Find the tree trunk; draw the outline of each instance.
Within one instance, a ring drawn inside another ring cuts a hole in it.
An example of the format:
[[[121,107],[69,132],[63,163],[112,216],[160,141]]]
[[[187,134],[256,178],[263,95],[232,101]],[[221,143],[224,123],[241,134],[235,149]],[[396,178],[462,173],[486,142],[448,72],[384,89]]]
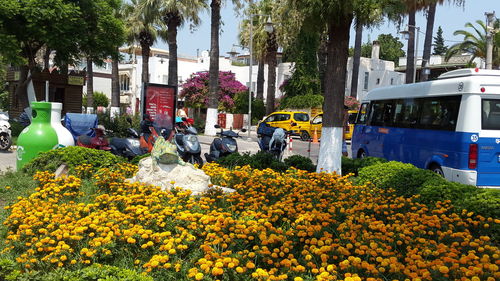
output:
[[[51,51],[49,47],[47,46],[45,47],[44,62],[44,69],[45,69],[49,70],[50,64],[50,55]]]
[[[92,60],[91,58],[87,58],[87,113],[94,113],[93,102],[94,102],[93,93],[93,65]]]
[[[257,88],[256,99],[264,100],[264,83],[265,82],[264,73],[265,60],[264,56],[261,56],[259,59],[258,71],[257,76]]]
[[[178,13],[173,13],[168,16],[167,29],[168,42],[169,52],[168,78],[168,84],[172,86],[178,86],[178,68],[177,47],[178,49],[177,42],[177,36],[178,28],[181,22]]]
[[[29,103],[27,91],[27,86],[31,79],[31,74],[28,78],[29,67],[27,66],[21,66],[20,69],[20,76],[18,88],[17,86],[15,90],[15,95],[19,101],[20,107],[21,108],[23,109],[30,106]]]
[[[351,85],[351,91],[350,95],[355,98],[357,98],[358,81],[360,64],[361,51],[362,39],[362,35],[363,27],[361,23],[357,22],[356,25],[355,45],[354,49],[353,64],[352,76]]]
[[[407,55],[406,70],[405,75],[406,73],[406,78],[405,80],[407,84],[415,82],[413,78],[414,69],[415,65],[415,37],[416,33],[415,24],[416,24],[415,17],[415,11],[413,11],[409,13],[409,20],[408,24],[409,32],[409,36],[407,50]]]
[[[338,20],[330,22],[328,26],[328,46],[327,44],[328,56],[325,77],[325,98],[323,108],[323,124],[317,170],[319,172],[334,172],[341,173],[341,163],[344,115],[344,101],[345,91],[344,86],[337,86],[346,84],[346,66],[348,57],[349,39],[349,32],[353,17],[352,13],[351,15],[346,15]]]
[[[324,95],[325,89],[325,77],[327,61],[327,36],[323,34],[320,39],[320,43],[318,51],[318,67],[320,82],[321,91]]]
[[[141,41],[142,64],[142,83],[147,84],[145,83],[149,83],[149,61],[150,51],[150,47],[149,43],[145,43]]]
[[[422,64],[420,76],[420,81],[427,81],[428,79],[428,74],[425,73],[425,69],[428,64],[429,64],[431,53],[432,43],[433,31],[436,9],[436,3],[432,3],[429,7],[427,14],[427,22],[425,38],[424,45],[423,57],[421,58],[423,59]]]
[[[205,128],[205,134],[213,136],[216,135],[216,130],[214,126],[217,122],[218,93],[219,89],[219,45],[220,17],[221,0],[212,0],[210,5],[211,9],[211,47],[210,54],[209,77],[209,94],[207,114]]]
[[[276,77],[277,55],[278,45],[276,40],[276,36],[275,31],[269,34],[267,42],[267,49],[266,47],[268,70],[268,82],[266,104],[266,116],[274,112],[275,106],[276,81]]]
[[[112,118],[120,114],[120,94],[119,73],[119,61],[118,56],[115,58],[113,58],[112,65],[112,85],[111,102],[111,106],[110,115]],[[117,52],[119,52],[118,49]]]

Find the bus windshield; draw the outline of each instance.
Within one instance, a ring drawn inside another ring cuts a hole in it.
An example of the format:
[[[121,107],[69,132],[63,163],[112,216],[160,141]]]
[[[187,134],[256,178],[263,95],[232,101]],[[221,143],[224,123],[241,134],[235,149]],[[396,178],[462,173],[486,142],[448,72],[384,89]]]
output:
[[[500,130],[500,100],[490,99],[483,99],[482,102],[482,129],[485,130]]]

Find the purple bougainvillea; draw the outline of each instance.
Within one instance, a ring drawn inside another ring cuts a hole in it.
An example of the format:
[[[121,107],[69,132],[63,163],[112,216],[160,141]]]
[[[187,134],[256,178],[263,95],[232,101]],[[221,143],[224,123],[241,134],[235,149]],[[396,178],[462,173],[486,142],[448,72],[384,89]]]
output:
[[[198,72],[192,75],[185,83],[181,85],[182,89],[180,92],[180,97],[185,99],[186,105],[190,107],[201,108],[207,107],[208,103],[209,85],[209,71],[204,71],[202,72]],[[235,79],[235,74],[229,71],[219,71],[219,89],[217,97],[219,103],[218,108],[219,111],[228,111],[234,108],[234,96],[238,93],[248,91],[248,88]]]

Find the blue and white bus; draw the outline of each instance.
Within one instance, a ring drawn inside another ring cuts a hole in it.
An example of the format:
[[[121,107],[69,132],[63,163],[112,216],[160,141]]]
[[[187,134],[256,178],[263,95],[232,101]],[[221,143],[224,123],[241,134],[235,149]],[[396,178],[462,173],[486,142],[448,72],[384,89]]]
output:
[[[500,70],[462,69],[442,74],[438,79],[434,81],[375,89],[369,93],[361,105],[352,139],[352,156],[357,157],[374,156],[412,164],[420,168],[430,169],[442,175],[449,180],[482,187],[500,187]]]

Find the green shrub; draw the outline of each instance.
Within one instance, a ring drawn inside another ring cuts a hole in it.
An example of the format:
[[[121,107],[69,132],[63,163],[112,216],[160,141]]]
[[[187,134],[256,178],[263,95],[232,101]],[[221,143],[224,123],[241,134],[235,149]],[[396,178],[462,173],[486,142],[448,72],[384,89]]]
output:
[[[374,157],[356,158],[352,159],[347,157],[342,157],[342,173],[345,175],[352,173],[356,176],[358,175],[358,171],[362,168],[373,165],[381,163],[386,163],[387,161],[386,159],[382,158]]]
[[[138,272],[130,269],[127,269],[114,266],[93,264],[91,266],[76,270],[60,269],[48,273],[44,272],[29,272],[18,276],[15,280],[38,281],[99,281],[103,280],[110,281],[151,281],[154,279],[149,276],[145,276]],[[0,277],[0,280],[5,280]]]
[[[95,109],[99,106],[101,106],[107,108],[109,104],[109,100],[107,96],[102,92],[98,91],[94,91],[93,94],[93,106]],[[83,102],[86,106],[87,103],[87,94],[83,95]]]
[[[237,166],[242,166],[249,165],[253,168],[262,170],[265,169],[270,168],[277,171],[282,172],[286,171],[289,167],[289,165],[277,160],[269,153],[259,151],[255,154],[245,153],[242,154],[236,153],[231,154],[225,157],[221,158],[217,161],[218,164],[229,169],[232,169]]]
[[[455,207],[461,209],[465,209],[473,212],[484,217],[490,217],[496,219],[500,219],[500,190],[491,189],[491,190],[479,189],[473,186],[469,187],[474,188],[475,192],[470,192],[454,203]]]
[[[0,280],[17,280],[19,275],[22,273],[16,268],[17,264],[12,260],[7,259],[3,258],[4,259],[0,259]]]
[[[61,164],[65,163],[71,171],[77,166],[84,164],[90,164],[95,169],[114,166],[118,163],[125,162],[125,159],[114,155],[109,152],[100,150],[76,146],[70,146],[68,147],[60,148],[41,153],[35,158],[30,161],[22,170],[32,175],[37,171],[47,171],[54,172]]]
[[[477,187],[444,180],[442,177],[438,179],[431,179],[426,181],[422,186],[419,191],[420,195],[420,201],[426,203],[426,204],[433,203],[440,201],[449,200],[452,202],[456,202],[463,199],[474,195],[478,191]]]
[[[390,162],[377,164],[365,167],[360,169],[358,175],[357,182],[363,184],[370,182],[380,188],[394,188],[397,194],[403,196],[411,196],[417,194],[425,182],[429,180],[437,181],[447,181],[431,171],[420,169],[412,165],[394,161]]]
[[[316,171],[316,167],[313,163],[311,159],[300,155],[293,155],[289,157],[285,159],[284,158],[284,163],[290,167],[294,167],[301,170],[305,170],[311,172],[312,172]]]
[[[280,108],[311,108],[318,107],[322,106],[324,99],[323,95],[317,94],[308,94],[304,95],[300,95],[289,97],[285,97],[280,105]]]
[[[113,131],[107,136],[109,137],[113,136],[122,138],[129,137],[127,129],[131,127],[135,129],[140,134],[140,125],[141,119],[140,114],[130,115],[123,113],[111,120],[109,113],[98,113],[98,123],[103,126],[108,130]],[[132,127],[127,120],[129,117],[132,121]]]

